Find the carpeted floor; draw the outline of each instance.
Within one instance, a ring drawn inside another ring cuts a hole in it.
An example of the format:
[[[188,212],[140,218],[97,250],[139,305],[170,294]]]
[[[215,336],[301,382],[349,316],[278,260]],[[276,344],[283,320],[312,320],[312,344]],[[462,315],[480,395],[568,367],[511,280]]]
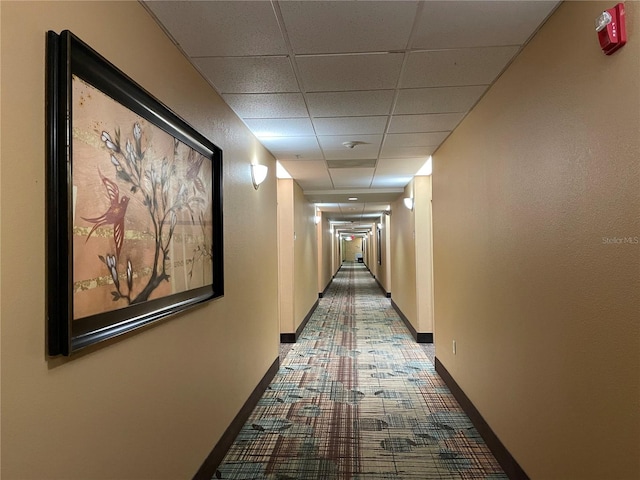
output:
[[[363,264],[349,263],[343,265],[300,337],[282,361],[281,368],[217,470],[214,478],[242,480],[319,480],[472,479],[501,480],[507,478],[479,435],[435,371],[423,348],[416,343]]]

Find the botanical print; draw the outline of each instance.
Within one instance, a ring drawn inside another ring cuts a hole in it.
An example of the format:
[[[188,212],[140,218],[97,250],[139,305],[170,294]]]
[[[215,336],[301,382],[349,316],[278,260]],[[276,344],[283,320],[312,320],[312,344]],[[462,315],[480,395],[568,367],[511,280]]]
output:
[[[73,244],[74,320],[212,284],[212,163],[206,157],[112,99],[75,75],[72,82],[73,96],[73,147],[72,170],[74,198],[73,217]]]

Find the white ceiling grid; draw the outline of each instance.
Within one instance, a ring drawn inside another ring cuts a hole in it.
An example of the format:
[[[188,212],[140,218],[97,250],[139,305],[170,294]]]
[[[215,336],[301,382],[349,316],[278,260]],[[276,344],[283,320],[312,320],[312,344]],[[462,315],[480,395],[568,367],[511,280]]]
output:
[[[501,1],[148,1],[144,3],[180,48],[246,124],[298,182],[310,200],[323,203],[322,209],[334,219],[358,220],[377,215],[398,195],[427,159],[448,136],[491,85],[556,6],[558,1]],[[354,149],[345,148],[343,142],[358,142]],[[347,202],[347,196],[358,196],[357,202]]]

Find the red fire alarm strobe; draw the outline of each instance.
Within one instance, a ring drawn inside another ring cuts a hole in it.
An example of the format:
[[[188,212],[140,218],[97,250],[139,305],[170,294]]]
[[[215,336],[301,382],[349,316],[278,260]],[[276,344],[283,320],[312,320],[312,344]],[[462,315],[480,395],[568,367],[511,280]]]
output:
[[[626,31],[624,3],[619,3],[611,9],[605,10],[596,20],[596,29],[600,45],[603,51],[606,55],[610,55],[626,44]]]

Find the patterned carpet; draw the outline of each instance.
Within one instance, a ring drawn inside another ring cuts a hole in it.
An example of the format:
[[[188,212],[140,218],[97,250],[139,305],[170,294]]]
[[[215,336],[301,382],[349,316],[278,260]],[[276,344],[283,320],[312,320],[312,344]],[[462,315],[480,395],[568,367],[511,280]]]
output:
[[[424,351],[413,339],[385,296],[362,264],[348,263],[343,265],[300,337],[282,362],[280,370],[265,393],[216,472],[214,478],[241,480],[321,480],[470,479],[502,480],[507,478],[479,435],[435,371]]]

